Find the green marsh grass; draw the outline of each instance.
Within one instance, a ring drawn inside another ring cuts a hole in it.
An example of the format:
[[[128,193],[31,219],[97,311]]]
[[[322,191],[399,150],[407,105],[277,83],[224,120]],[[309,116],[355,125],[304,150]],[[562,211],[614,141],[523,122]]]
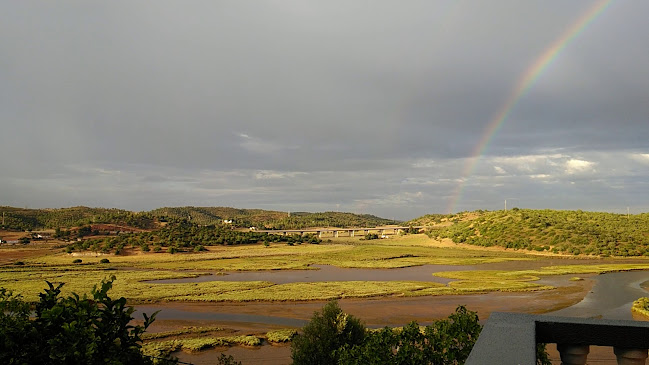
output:
[[[297,334],[299,332],[295,329],[280,329],[278,330],[270,331],[266,333],[266,339],[270,342],[277,343],[281,343],[290,342]]]
[[[312,265],[329,265],[348,268],[368,268],[387,269],[432,264],[455,265],[469,265],[516,260],[542,260],[542,258],[521,253],[447,247],[443,248],[426,246],[430,239],[422,235],[411,235],[392,239],[365,241],[340,239],[332,244],[286,246],[282,244],[221,247],[210,247],[208,252],[179,254],[152,253],[123,256],[110,256],[110,265],[98,263],[104,256],[83,258],[83,264],[71,265],[71,255],[59,253],[25,260],[25,266],[0,265],[0,286],[21,294],[28,300],[34,301],[46,286],[45,281],[67,283],[63,288],[64,295],[71,292],[86,293],[96,284],[110,275],[116,275],[112,295],[125,297],[131,302],[193,301],[197,302],[298,301],[387,296],[409,296],[463,294],[497,291],[522,291],[543,290],[553,288],[535,283],[541,276],[551,275],[601,273],[615,271],[649,269],[649,264],[607,264],[551,266],[533,270],[484,270],[439,272],[434,275],[455,280],[447,285],[430,282],[404,281],[352,281],[306,282],[280,284],[264,281],[233,282],[219,281],[167,284],[145,282],[157,279],[178,279],[225,271],[299,269],[316,269]]]
[[[258,337],[252,336],[228,336],[226,337],[207,337],[167,340],[165,341],[153,341],[145,343],[142,347],[142,350],[145,355],[156,356],[165,356],[175,351],[196,352],[214,347],[239,345],[244,346],[257,346],[261,345],[261,341]]]

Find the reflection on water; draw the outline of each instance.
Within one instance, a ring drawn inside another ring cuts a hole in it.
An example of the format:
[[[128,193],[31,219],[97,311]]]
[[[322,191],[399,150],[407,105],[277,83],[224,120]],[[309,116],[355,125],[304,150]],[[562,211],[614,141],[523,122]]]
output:
[[[649,296],[648,292],[641,288],[641,284],[649,279],[649,271],[631,271],[629,272],[618,272],[599,275],[593,278],[596,282],[591,291],[586,295],[582,301],[570,307],[547,314],[551,315],[573,317],[601,318],[612,319],[623,319],[632,320],[631,308],[633,301],[644,296]]]
[[[278,270],[260,271],[230,272],[226,275],[213,274],[192,278],[157,280],[150,281],[146,283],[168,284],[216,281],[268,281],[279,284],[302,282],[347,281],[415,281],[436,282],[446,284],[453,279],[434,277],[431,273],[445,271],[459,271],[476,269],[472,266],[444,265],[426,265],[402,268],[388,269],[373,269],[343,268],[327,265],[313,265],[319,270]]]

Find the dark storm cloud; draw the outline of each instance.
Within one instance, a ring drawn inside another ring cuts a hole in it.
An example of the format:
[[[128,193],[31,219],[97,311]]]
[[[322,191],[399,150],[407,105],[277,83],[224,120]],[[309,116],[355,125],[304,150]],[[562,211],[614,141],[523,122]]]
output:
[[[505,195],[532,196],[521,200],[522,206],[612,209],[644,187],[648,137],[649,42],[644,24],[649,5],[613,2],[558,54],[516,104],[484,152],[471,177],[462,172],[491,123],[534,62],[595,3],[591,1],[552,2],[536,1],[448,2],[285,1],[146,2],[7,2],[0,6],[0,115],[3,127],[0,142],[6,157],[0,160],[2,204],[40,206],[97,205],[142,210],[168,205],[226,205],[291,210],[348,210],[405,218],[445,210],[463,183],[457,209],[497,209]],[[636,199],[637,209],[649,209],[648,202]]]

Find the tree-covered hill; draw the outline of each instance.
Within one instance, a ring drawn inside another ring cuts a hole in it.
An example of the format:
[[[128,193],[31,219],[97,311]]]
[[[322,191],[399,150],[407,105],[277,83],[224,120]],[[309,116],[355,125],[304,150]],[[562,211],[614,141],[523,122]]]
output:
[[[261,222],[280,220],[288,214],[285,212],[264,210],[258,209],[240,209],[228,207],[199,207],[188,206],[184,207],[167,207],[155,209],[149,212],[154,216],[163,221],[177,221],[186,220],[199,225],[211,225],[222,224],[224,220],[232,220],[234,225],[238,227],[248,227],[257,225]]]
[[[507,211],[479,212],[463,213],[453,216],[436,217],[428,220],[429,224],[438,224],[429,228],[428,233],[431,237],[450,238],[455,242],[483,246],[498,246],[508,248],[523,249],[561,253],[609,256],[649,256],[649,213],[630,215],[596,212],[514,209]],[[449,225],[439,224],[442,220],[454,223]]]
[[[402,224],[399,221],[381,218],[370,214],[359,214],[339,212],[329,212],[315,213],[298,212],[291,213],[290,217],[287,216],[280,220],[266,224],[267,227],[273,229],[284,229],[314,227],[338,227],[342,228],[353,227],[372,227],[396,224]]]
[[[252,226],[260,228],[277,229],[298,229],[323,226],[332,227],[370,227],[400,223],[400,222],[365,214],[361,215],[357,214],[337,212],[312,213],[304,212],[293,213],[255,209],[241,209],[226,207],[171,207],[161,208],[146,212],[135,212],[117,209],[77,207],[54,209],[28,209],[3,206],[0,210],[0,214],[4,213],[4,229],[15,230],[28,230],[66,228],[98,224],[112,224],[147,229],[153,229],[159,227],[158,222],[188,222],[198,225],[219,225],[224,224],[224,220],[231,221],[233,227],[247,228]]]
[[[75,227],[85,225],[103,223],[121,225],[140,228],[154,228],[154,219],[150,214],[134,212],[118,209],[80,207],[75,207],[55,209],[32,209],[3,206],[0,209],[0,214],[4,214],[4,229],[15,230],[30,230],[65,227]]]
[[[186,219],[196,224],[203,225],[210,225],[221,224],[225,220],[232,220],[232,224],[236,227],[252,227],[274,229],[300,229],[310,227],[330,226],[343,228],[348,227],[372,227],[400,223],[397,221],[386,219],[367,214],[360,215],[351,213],[333,212],[314,213],[302,212],[285,212],[256,209],[241,209],[226,207],[170,207],[155,209],[149,213],[161,220],[179,220]]]

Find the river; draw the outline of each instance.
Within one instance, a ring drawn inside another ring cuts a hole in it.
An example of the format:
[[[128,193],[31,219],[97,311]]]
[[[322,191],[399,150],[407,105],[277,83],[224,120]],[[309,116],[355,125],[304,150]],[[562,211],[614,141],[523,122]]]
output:
[[[304,325],[312,312],[322,307],[322,302],[256,303],[174,303],[158,305],[137,305],[137,311],[149,313],[159,310],[158,320],[173,320],[230,322],[264,324],[273,326],[300,327]],[[527,299],[538,302],[543,293],[533,292],[531,293],[497,293],[436,297],[400,298],[374,298],[345,300],[346,305],[362,312],[378,314],[371,318],[367,318],[368,325],[372,327],[403,325],[412,320],[423,322],[431,320],[422,311],[430,310],[430,305],[447,305],[451,303],[465,304],[470,309],[485,302],[494,301],[490,307],[499,311],[516,311],[520,308],[506,306],[509,300],[521,301]],[[211,275],[193,278],[154,281],[160,283],[191,282],[213,280],[266,280],[279,283],[310,281],[341,280],[424,280],[431,281],[441,279],[433,276],[430,272],[454,270],[467,270],[471,267],[430,265],[416,267],[384,270],[370,269],[342,269],[323,265],[319,270],[309,270],[233,273],[229,275]],[[630,308],[634,300],[649,295],[640,285],[649,279],[649,271],[628,271],[598,275],[591,278],[595,282],[589,293],[577,304],[547,314],[559,316],[619,319],[632,319]],[[540,280],[557,286],[566,285],[568,277],[547,276]],[[534,308],[530,307],[530,311],[538,311],[538,307]]]
[[[556,316],[596,318],[619,319],[632,320],[631,307],[633,302],[640,297],[649,296],[649,293],[641,287],[641,284],[649,280],[649,271],[629,271],[627,272],[618,272],[599,275],[593,278],[596,282],[589,293],[585,296],[583,300],[573,306],[549,313],[548,314]]]

